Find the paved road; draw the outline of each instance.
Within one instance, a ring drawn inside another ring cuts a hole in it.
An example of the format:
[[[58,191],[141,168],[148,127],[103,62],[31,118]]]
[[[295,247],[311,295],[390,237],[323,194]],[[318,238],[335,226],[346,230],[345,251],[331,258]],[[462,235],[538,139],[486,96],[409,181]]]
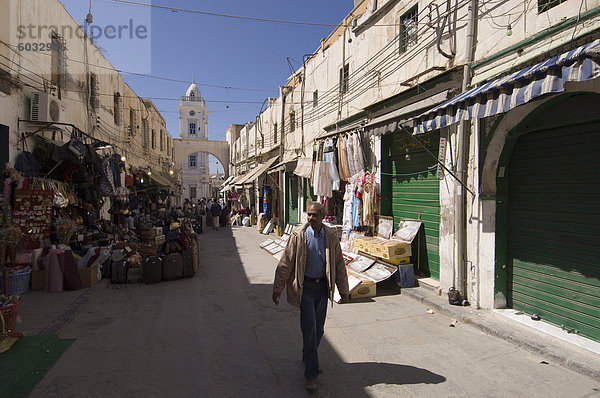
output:
[[[286,303],[276,307],[270,301],[275,260],[257,246],[264,238],[253,228],[238,227],[234,229],[209,230],[201,235],[202,251],[200,272],[192,279],[116,288],[109,285],[98,286],[88,304],[60,331],[60,337],[77,339],[32,393],[32,397],[304,397],[298,312]],[[600,397],[600,382],[550,363],[508,343],[460,323],[450,327],[452,320],[443,314],[426,314],[426,306],[403,295],[387,295],[363,302],[338,305],[329,310],[325,336],[320,349],[320,359],[323,370],[315,396],[378,397]]]

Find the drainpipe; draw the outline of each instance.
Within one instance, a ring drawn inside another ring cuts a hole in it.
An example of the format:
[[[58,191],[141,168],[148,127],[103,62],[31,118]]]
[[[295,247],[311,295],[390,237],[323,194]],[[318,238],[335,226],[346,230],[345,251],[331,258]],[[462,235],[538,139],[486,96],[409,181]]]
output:
[[[461,185],[457,185],[454,195],[455,211],[455,232],[457,248],[457,264],[456,287],[466,298],[467,290],[467,252],[466,193],[465,189]],[[463,71],[463,78],[461,90],[463,93],[468,89],[471,83],[471,63],[473,62],[475,50],[475,36],[477,28],[477,10],[478,4],[477,0],[470,0],[468,11],[465,63]],[[466,182],[469,151],[467,147],[467,133],[470,129],[470,121],[462,121],[458,129],[457,138],[457,173],[461,181]]]
[[[280,94],[282,101],[281,109],[280,132],[280,162],[283,162],[284,156],[284,146],[285,124],[285,106],[288,86],[280,86]],[[278,217],[280,222],[283,222],[285,214],[284,211],[285,207],[285,191],[280,189],[280,196],[283,200],[280,201],[279,206]],[[285,180],[283,177],[283,173],[280,173],[280,177],[279,186],[285,188]]]

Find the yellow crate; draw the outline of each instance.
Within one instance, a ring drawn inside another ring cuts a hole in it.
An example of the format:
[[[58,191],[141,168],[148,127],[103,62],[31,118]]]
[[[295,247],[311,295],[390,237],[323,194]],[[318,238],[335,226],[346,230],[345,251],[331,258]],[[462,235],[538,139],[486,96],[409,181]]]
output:
[[[367,253],[371,253],[372,249],[372,245],[371,247],[372,242],[379,240],[377,239],[379,238],[371,237],[358,237],[354,239],[354,247],[355,251],[361,251]]]
[[[371,281],[367,281],[363,280],[359,285],[350,292],[350,298],[353,299],[373,297],[376,296],[376,283]]]
[[[410,257],[412,253],[411,252],[411,243],[397,240],[383,240],[373,245],[372,255],[388,260],[394,260],[394,259]]]
[[[410,257],[401,257],[403,258],[389,259],[381,259],[386,263],[388,263],[394,265],[400,265],[409,264],[410,262]]]

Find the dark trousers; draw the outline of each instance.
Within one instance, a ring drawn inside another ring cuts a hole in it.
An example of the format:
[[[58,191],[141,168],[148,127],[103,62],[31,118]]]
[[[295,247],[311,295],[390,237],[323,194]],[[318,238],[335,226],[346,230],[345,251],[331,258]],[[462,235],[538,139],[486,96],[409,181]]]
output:
[[[313,379],[317,377],[319,370],[318,357],[317,350],[324,332],[324,326],[326,317],[328,298],[328,286],[324,277],[318,282],[308,279],[304,281],[303,290],[300,307],[300,315],[301,327],[303,338],[303,360],[305,367],[305,372],[304,374],[306,379]]]

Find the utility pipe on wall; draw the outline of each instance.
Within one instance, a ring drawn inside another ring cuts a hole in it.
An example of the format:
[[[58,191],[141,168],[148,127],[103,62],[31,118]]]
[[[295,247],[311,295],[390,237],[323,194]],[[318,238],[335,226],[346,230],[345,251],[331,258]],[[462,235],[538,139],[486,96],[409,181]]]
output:
[[[456,287],[465,297],[467,293],[467,257],[466,204],[465,189],[459,184],[455,190],[454,198],[455,210],[455,233],[457,249],[457,268]],[[468,12],[465,63],[463,70],[463,78],[461,90],[463,93],[469,88],[471,81],[471,63],[473,62],[475,51],[475,37],[477,29],[477,14],[478,0],[469,0]],[[457,137],[457,173],[461,181],[466,181],[466,170],[468,163],[467,132],[470,127],[470,121],[463,121],[458,128]]]

